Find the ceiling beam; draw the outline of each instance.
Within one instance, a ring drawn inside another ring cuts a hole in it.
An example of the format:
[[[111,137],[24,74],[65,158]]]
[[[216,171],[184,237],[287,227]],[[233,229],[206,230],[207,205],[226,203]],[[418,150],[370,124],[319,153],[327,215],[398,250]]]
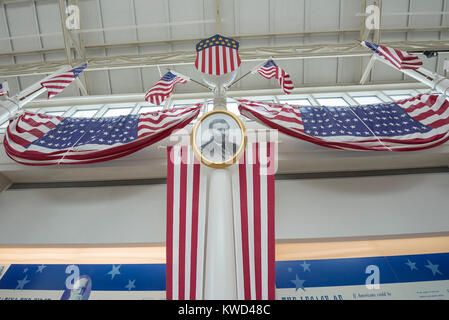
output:
[[[319,44],[296,46],[243,48],[239,50],[239,54],[242,61],[262,61],[271,57],[278,60],[287,59],[298,59],[319,58],[342,57],[369,56],[372,54],[369,50],[361,46],[357,42],[351,43],[327,44]],[[193,64],[196,56],[195,52],[193,51],[185,51],[132,55],[107,56],[103,57],[88,58],[89,65],[86,70],[90,71],[158,66],[168,66]],[[68,62],[64,61],[51,61],[21,64],[3,65],[0,66],[0,76],[5,77],[45,74],[53,72]],[[384,43],[385,45],[405,51],[412,51],[416,52],[428,50],[433,51],[444,50],[449,51],[449,40],[431,40],[427,41],[404,41]],[[83,60],[75,61],[74,59],[73,63],[79,63],[86,62]]]
[[[228,37],[242,41],[246,39],[258,38],[289,37],[300,37],[316,35],[342,35],[346,33],[360,33],[360,29],[348,29],[344,30],[335,30],[313,31],[300,32],[278,33],[230,35]],[[201,40],[203,38],[185,38],[183,39],[172,39],[152,41],[137,41],[113,43],[103,43],[84,45],[85,49],[96,49],[122,47],[133,47],[180,43],[185,42],[190,42],[195,43]],[[427,31],[432,32],[438,32],[449,31],[449,26],[434,26],[432,27],[414,27],[392,28],[383,28],[379,29],[382,33],[395,32],[423,32]],[[35,54],[50,53],[64,51],[66,48],[47,48],[42,49],[18,51],[0,52],[0,56],[11,56]],[[26,38],[40,37],[44,38],[46,34],[27,35]],[[23,36],[17,37],[6,37],[0,38],[0,40],[12,40],[24,37]],[[79,34],[84,32],[73,32]],[[53,36],[57,33],[52,33],[51,36]],[[107,31],[106,27],[103,31]]]
[[[401,82],[377,83],[372,83],[361,85],[358,83],[353,83],[342,85],[306,85],[292,89],[292,95],[306,95],[322,93],[359,92],[376,92],[384,90],[401,90],[424,89],[429,88],[421,82],[411,82],[399,81]],[[66,97],[50,99],[34,100],[25,105],[23,109],[32,108],[41,108],[79,105],[92,105],[118,103],[139,103],[144,102],[144,93],[135,93],[131,94],[121,94],[75,97]],[[232,98],[255,96],[285,96],[281,88],[263,88],[259,89],[231,90],[227,92],[227,96]],[[172,100],[195,99],[213,99],[213,93],[209,91],[198,91],[187,93],[173,93]]]

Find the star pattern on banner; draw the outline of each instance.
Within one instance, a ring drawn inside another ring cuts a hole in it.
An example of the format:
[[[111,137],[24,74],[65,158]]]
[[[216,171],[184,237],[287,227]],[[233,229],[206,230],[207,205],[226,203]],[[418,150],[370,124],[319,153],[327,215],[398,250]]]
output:
[[[31,281],[29,280],[28,279],[26,274],[25,277],[21,280],[17,280],[18,284],[16,288],[14,289],[17,290],[23,290],[25,285]]]
[[[409,267],[410,267],[410,271],[417,270],[419,269],[416,266],[416,262],[411,262],[409,258],[407,262],[408,263],[404,263]]]
[[[428,264],[424,266],[428,268],[432,271],[433,276],[435,276],[437,273],[441,275],[443,274],[438,270],[438,266],[440,265],[436,264],[432,264],[428,259],[427,262]]]
[[[119,267],[120,269],[121,265],[115,266],[116,265],[112,265],[112,270],[107,273],[109,275],[111,275],[111,280],[113,280],[115,276],[120,274]]]
[[[128,284],[124,287],[126,288],[130,291],[131,290],[136,287],[135,286],[134,284],[136,280],[134,279],[135,280],[130,281],[132,280],[128,280]]]
[[[36,272],[37,273],[41,273],[43,272],[43,268],[44,270],[47,266],[43,264],[39,266],[38,265]]]
[[[305,291],[304,284],[305,280],[303,280],[299,279],[298,275],[296,273],[296,279],[294,280],[290,280],[295,286],[295,291],[296,291],[300,288],[304,291]]]
[[[303,271],[305,272],[306,271],[310,271],[308,272],[312,271],[310,269],[310,264],[306,263],[306,261],[305,261],[301,264],[299,265],[303,267]]]

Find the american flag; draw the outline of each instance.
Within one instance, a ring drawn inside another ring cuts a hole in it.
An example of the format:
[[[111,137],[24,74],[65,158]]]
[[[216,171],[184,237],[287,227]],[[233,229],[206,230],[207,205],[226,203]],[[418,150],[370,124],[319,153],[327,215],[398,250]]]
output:
[[[28,165],[78,164],[100,162],[115,159],[133,153],[158,141],[170,135],[174,130],[182,128],[192,121],[200,113],[201,103],[194,106],[176,108],[141,114],[115,117],[93,118],[87,118],[63,117],[32,113],[26,112],[10,122],[4,137],[4,147],[7,155],[17,162]]]
[[[87,66],[87,62],[81,66],[74,68],[66,72],[57,75],[53,77],[48,80],[41,82],[41,85],[47,89],[48,93],[48,99],[53,97],[61,92],[73,82],[84,70]]]
[[[7,94],[9,89],[8,87],[8,83],[6,82],[2,82],[4,83],[0,83],[0,96],[3,96]]]
[[[323,146],[332,148],[350,150],[399,151],[411,151],[431,148],[442,144],[449,139],[449,102],[442,96],[426,94],[422,94],[415,97],[394,102],[350,107],[316,107],[273,104],[246,100],[239,100],[239,109],[242,114],[261,123],[288,135]]]
[[[407,53],[407,52],[385,46],[372,43],[363,40],[361,44],[389,62],[392,66],[399,70],[404,69],[411,69],[415,70],[422,66],[422,62],[417,55]]]
[[[181,83],[187,83],[188,78],[178,73],[170,71],[165,74],[162,77],[145,95],[145,100],[157,105],[159,105],[167,99],[173,91],[176,84]]]
[[[274,182],[276,147],[275,142],[259,142],[257,143],[248,143],[245,152],[238,161],[237,167],[232,176],[234,219],[234,236],[236,255],[237,292],[239,300],[275,300],[275,186]]]
[[[166,300],[198,300],[203,299],[203,291],[206,214],[207,175],[203,174],[204,168],[194,155],[190,146],[177,145],[167,148],[167,212],[166,235]]]
[[[256,70],[255,71],[265,78],[270,80],[273,76],[278,80],[281,87],[286,94],[290,94],[294,87],[294,86],[289,74],[275,64],[273,60],[270,59],[261,67]]]
[[[235,70],[240,66],[241,62],[238,52],[239,44],[236,40],[217,34],[209,38],[201,41],[196,45],[197,56],[195,63],[196,69],[201,72],[212,75],[221,75],[226,74]]]

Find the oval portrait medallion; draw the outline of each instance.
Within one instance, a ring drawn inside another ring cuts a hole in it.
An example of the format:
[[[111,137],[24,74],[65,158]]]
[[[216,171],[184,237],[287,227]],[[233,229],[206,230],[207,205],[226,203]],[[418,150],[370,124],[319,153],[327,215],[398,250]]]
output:
[[[246,134],[244,124],[237,116],[230,112],[225,110],[214,110],[203,115],[196,123],[192,131],[191,138],[191,142],[192,148],[195,154],[201,161],[205,165],[215,168],[223,168],[231,165],[236,162],[246,147]]]

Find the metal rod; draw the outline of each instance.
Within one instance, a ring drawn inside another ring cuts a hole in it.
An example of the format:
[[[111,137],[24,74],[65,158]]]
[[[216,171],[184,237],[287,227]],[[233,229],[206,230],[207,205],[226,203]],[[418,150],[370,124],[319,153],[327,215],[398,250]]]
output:
[[[203,87],[209,89],[207,90],[211,90],[212,89],[207,86],[198,81],[193,79],[194,78],[190,78],[191,81]]]

